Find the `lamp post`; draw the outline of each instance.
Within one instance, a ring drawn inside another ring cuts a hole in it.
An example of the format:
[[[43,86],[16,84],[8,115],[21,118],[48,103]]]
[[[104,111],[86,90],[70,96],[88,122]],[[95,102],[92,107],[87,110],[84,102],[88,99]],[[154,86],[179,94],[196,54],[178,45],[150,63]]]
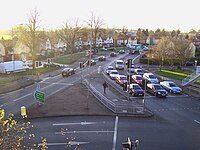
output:
[[[195,70],[197,67],[197,60],[195,60]]]

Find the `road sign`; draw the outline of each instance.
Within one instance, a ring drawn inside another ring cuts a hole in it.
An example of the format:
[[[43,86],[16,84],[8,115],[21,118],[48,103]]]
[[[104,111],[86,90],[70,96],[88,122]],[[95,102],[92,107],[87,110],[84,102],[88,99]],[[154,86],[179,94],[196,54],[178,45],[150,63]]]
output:
[[[34,98],[39,102],[43,104],[44,104],[45,100],[45,93],[44,93],[40,91],[35,91],[34,94]]]

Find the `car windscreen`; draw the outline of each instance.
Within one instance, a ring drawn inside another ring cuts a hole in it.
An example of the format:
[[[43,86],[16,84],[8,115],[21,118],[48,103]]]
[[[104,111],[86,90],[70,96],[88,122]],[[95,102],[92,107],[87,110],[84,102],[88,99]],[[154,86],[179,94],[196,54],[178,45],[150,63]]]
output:
[[[117,65],[124,65],[124,63],[122,62],[117,62]]]
[[[149,78],[154,79],[155,79],[157,78],[153,75],[149,75]]]
[[[154,85],[155,90],[159,90],[164,89],[159,85]]]
[[[138,85],[133,85],[133,87],[132,85],[133,89],[140,89],[142,88]]]
[[[176,87],[178,86],[174,83],[169,83],[169,86],[172,87]]]
[[[118,74],[118,72],[111,72],[111,74]]]
[[[137,70],[138,73],[143,73],[143,71],[141,70]]]
[[[121,75],[120,80],[127,80],[127,77],[122,76]]]
[[[114,68],[109,68],[106,70],[114,70]]]
[[[137,80],[142,80],[142,77],[137,76],[136,79]]]

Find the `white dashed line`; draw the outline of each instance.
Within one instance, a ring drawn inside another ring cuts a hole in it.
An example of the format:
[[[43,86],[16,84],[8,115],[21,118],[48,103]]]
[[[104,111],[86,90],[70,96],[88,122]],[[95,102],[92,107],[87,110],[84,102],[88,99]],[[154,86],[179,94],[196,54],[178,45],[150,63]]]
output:
[[[115,122],[114,133],[113,142],[113,146],[112,150],[116,150],[116,147],[117,135],[118,121],[118,116],[116,116]]]
[[[200,122],[196,120],[194,120],[194,121],[200,125]]]

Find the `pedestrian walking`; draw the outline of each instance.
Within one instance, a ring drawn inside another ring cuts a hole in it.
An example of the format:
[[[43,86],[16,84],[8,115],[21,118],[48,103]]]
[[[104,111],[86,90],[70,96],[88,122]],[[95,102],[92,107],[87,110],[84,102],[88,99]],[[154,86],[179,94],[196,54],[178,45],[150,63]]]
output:
[[[106,94],[106,89],[108,86],[106,82],[104,82],[103,85],[104,90],[104,94]]]

